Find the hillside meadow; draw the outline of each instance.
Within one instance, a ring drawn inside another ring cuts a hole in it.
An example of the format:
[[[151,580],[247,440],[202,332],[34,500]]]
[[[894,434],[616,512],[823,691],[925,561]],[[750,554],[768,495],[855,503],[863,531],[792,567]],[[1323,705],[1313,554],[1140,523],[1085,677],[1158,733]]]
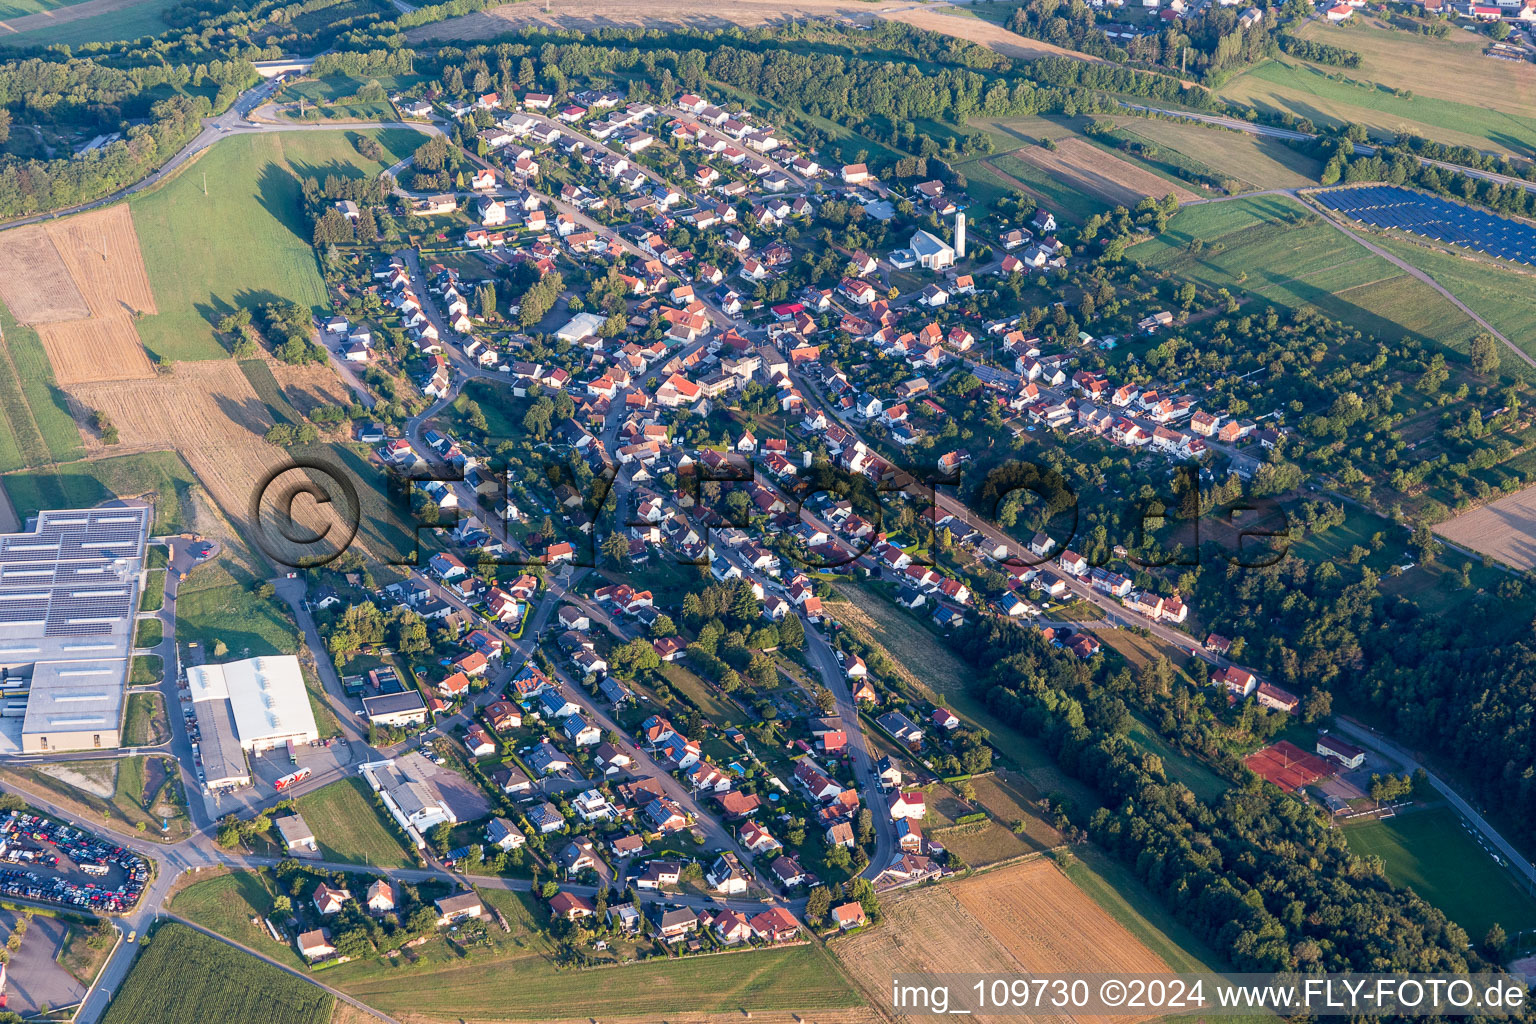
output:
[[[239,135],[220,141],[163,187],[129,202],[159,313],[139,319],[136,325],[147,349],[164,360],[216,359],[226,354],[213,335],[211,323],[238,306],[253,307],[282,298],[318,308],[325,302],[325,294],[302,202],[301,177],[376,175],[414,150],[425,136],[407,129],[299,131]],[[385,152],[381,161],[367,160],[357,152],[355,141],[363,133],[377,138]]]

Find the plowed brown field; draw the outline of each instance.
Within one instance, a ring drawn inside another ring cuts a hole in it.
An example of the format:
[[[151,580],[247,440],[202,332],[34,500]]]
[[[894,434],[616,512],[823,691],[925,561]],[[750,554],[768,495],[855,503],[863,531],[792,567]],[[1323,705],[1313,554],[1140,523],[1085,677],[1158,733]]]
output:
[[[0,233],[0,296],[19,321],[36,326],[58,381],[64,385],[152,377],[155,372],[134,326],[133,315],[157,311],[128,207],[121,204],[43,225],[33,225]]]
[[[1168,967],[1047,860],[1036,860],[973,876],[958,883],[919,889],[884,898],[885,923],[881,927],[831,944],[834,953],[869,996],[888,1008],[892,975],[899,973],[1005,974],[1170,973]],[[1006,1015],[979,1013],[966,1019],[1003,1024],[1025,1020],[1063,1024],[1079,1020],[1068,1014]],[[1083,1024],[1104,1021],[1132,1024],[1150,1017],[1130,1016],[1081,1018]],[[894,1014],[900,1020],[932,1019]]]
[[[1054,152],[1038,145],[1017,150],[1014,155],[1040,168],[1071,187],[1109,202],[1130,207],[1146,197],[1160,198],[1172,192],[1181,203],[1201,198],[1190,190],[1119,158],[1079,138],[1068,138],[1057,141]]]
[[[0,298],[18,321],[27,325],[82,318],[91,314],[85,298],[74,285],[67,267],[43,225],[29,225],[0,233]]]

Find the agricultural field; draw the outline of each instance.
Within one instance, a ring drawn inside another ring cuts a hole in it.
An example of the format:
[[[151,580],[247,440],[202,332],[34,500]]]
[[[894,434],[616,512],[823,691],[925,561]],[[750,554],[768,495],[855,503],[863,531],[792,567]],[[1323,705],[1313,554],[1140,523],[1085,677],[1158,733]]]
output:
[[[331,1017],[335,997],[321,989],[182,924],[172,923],[160,927],[143,949],[102,1018],[105,1024],[202,1024],[210,1020],[240,1020],[249,1024],[327,1024]]]
[[[1318,161],[1291,148],[1279,140],[1202,126],[1196,123],[1128,116],[1112,118],[1122,132],[1148,145],[1171,151],[1236,182],[1240,190],[1301,187],[1316,184],[1322,167]],[[1155,153],[1144,153],[1142,158],[1156,162]]]
[[[36,330],[60,384],[152,377],[155,373],[134,327],[135,316],[157,312],[127,205],[119,205],[39,225],[30,225],[0,233],[0,251],[16,250],[1,258],[0,296],[18,320]]]
[[[373,795],[359,778],[350,778],[329,784],[298,799],[298,810],[312,826],[324,860],[382,867],[413,867],[416,863],[410,856],[395,824],[375,805]]]
[[[1129,250],[1132,258],[1148,266],[1174,273],[1214,289],[1226,287],[1235,295],[1248,294],[1291,308],[1315,307],[1326,315],[1387,339],[1411,336],[1464,353],[1479,330],[1474,323],[1430,287],[1384,259],[1373,254],[1297,202],[1281,196],[1256,196],[1189,207],[1178,212],[1164,233]]]
[[[1378,18],[1358,18],[1346,33],[1320,21],[1309,21],[1294,29],[1299,38],[1345,47],[1361,55],[1360,67],[1349,69],[1322,67],[1322,71],[1343,71],[1349,78],[1366,80],[1391,89],[1475,98],[1478,108],[1510,114],[1527,121],[1531,120],[1532,97],[1536,95],[1536,66],[1483,57],[1488,37],[1455,28],[1442,40],[1411,30],[1395,30]],[[1297,62],[1309,67],[1321,67],[1302,60]]]
[[[225,353],[213,335],[211,323],[238,306],[252,307],[282,298],[319,309],[326,299],[302,206],[299,175],[376,174],[413,151],[425,138],[414,130],[389,130],[248,134],[220,141],[163,186],[129,202],[159,313],[137,321],[145,346],[160,359],[191,360],[219,358]],[[358,155],[353,140],[361,133],[376,137],[386,152],[378,162]]]
[[[833,943],[834,954],[865,991],[884,994],[889,988],[891,975],[898,972],[1027,973],[1118,971],[1129,973],[1164,973],[1170,967],[1100,907],[1050,861],[1037,859],[973,876],[956,884],[923,888],[886,897],[883,906],[884,926]],[[975,1014],[973,1020],[1006,1022],[1007,1015]],[[1127,1016],[1113,1019],[1130,1022],[1145,1017]]]
[[[1222,98],[1250,105],[1261,112],[1296,114],[1324,127],[1358,122],[1382,137],[1404,132],[1425,136],[1450,144],[1527,156],[1536,148],[1536,117],[1518,115],[1480,103],[1480,93],[1462,92],[1434,77],[1419,77],[1417,84],[1428,95],[1414,94],[1369,80],[1359,69],[1321,69],[1286,57],[1267,62],[1232,79],[1217,92]],[[1487,63],[1490,75],[1508,74],[1509,63],[1478,57],[1468,58],[1467,64]],[[1326,33],[1324,38],[1335,45],[1353,49],[1354,32]],[[1529,93],[1510,89],[1507,81],[1498,91],[1508,95],[1510,104],[1524,102],[1529,112]],[[1473,103],[1442,99],[1441,95],[1479,96]],[[1453,38],[1463,30],[1452,29]]]
[[[559,1020],[656,1020],[656,1007],[686,1007],[680,1014],[666,1014],[669,1021],[762,1019],[762,1014],[800,1014],[819,1021],[838,1020],[837,1011],[857,1008],[862,1002],[827,953],[818,944],[646,962],[587,971],[560,970],[542,955],[464,959],[428,972],[398,968],[371,972],[369,977],[349,980],[354,964],[327,972],[327,982],[384,1012],[426,1022],[488,1021],[551,1022],[551,1007],[558,1007]]]
[[[1132,207],[1146,197],[1159,198],[1172,193],[1181,203],[1203,198],[1184,186],[1172,182],[1096,147],[1081,139],[1073,137],[1054,142],[1054,148],[1039,146],[1024,147],[1014,152],[1012,157],[1032,165],[1055,180],[1065,183],[1075,190],[1095,196],[1112,205]]]
[[[1536,487],[1532,487],[1460,514],[1433,527],[1435,534],[1461,547],[1523,570],[1536,569]]]
[[[0,0],[0,20],[6,20],[20,16],[50,11],[69,6],[72,0],[61,0],[61,2],[51,2],[51,0]]]
[[[1407,886],[1463,927],[1474,942],[1480,941],[1494,922],[1500,924],[1513,937],[1518,930],[1536,928],[1536,899],[1517,885],[1509,871],[1495,863],[1486,848],[1470,833],[1461,817],[1450,807],[1442,805],[1416,810],[1384,820],[1343,827],[1350,849],[1359,854],[1381,857],[1387,876],[1395,883]]]
[[[235,521],[244,523],[265,478],[292,463],[288,452],[267,442],[262,435],[276,420],[268,403],[258,394],[239,365],[227,359],[179,363],[175,373],[148,380],[81,385],[74,389],[74,397],[88,407],[106,412],[119,429],[121,446],[148,449],[172,449],[181,453],[217,504]],[[339,535],[347,532],[347,524],[335,520],[336,508],[300,502],[294,508],[320,517],[307,525],[322,532],[329,517]],[[163,411],[175,408],[178,414],[168,417]]]
[[[167,4],[162,0],[86,0],[62,6],[39,2],[38,6],[47,9],[11,16],[0,22],[0,46],[28,46],[61,44],[77,47],[86,43],[136,39],[146,35],[157,35],[171,28],[163,16]],[[11,0],[9,7],[28,7],[28,0]]]

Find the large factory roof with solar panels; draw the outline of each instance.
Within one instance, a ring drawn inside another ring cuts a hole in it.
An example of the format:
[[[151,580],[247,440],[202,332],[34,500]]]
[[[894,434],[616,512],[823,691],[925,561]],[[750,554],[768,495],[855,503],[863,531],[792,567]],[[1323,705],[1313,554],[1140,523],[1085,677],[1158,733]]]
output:
[[[257,657],[228,663],[187,667],[186,673],[192,699],[200,720],[203,710],[227,703],[240,749],[259,753],[288,743],[309,743],[318,739],[318,731],[298,660],[291,655]]]
[[[0,750],[32,752],[118,747],[125,689],[141,587],[150,510],[142,506],[115,505],[96,509],[40,511],[31,530],[0,537]]]

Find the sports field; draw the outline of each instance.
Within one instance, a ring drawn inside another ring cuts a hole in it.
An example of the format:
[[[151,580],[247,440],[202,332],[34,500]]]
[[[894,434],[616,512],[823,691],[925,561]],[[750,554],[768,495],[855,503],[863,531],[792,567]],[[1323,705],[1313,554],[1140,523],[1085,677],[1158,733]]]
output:
[[[298,810],[312,826],[324,860],[384,867],[415,867],[395,824],[374,804],[373,796],[361,779],[349,778],[328,785],[299,799]]]
[[[1463,927],[1474,942],[1479,942],[1492,924],[1499,923],[1512,936],[1520,929],[1536,928],[1536,899],[1517,885],[1509,871],[1495,863],[1488,849],[1478,841],[1458,813],[1448,807],[1441,806],[1415,811],[1382,821],[1345,826],[1345,836],[1351,849],[1359,854],[1380,856],[1389,879],[1411,888]]]
[[[381,161],[366,160],[354,148],[357,131],[311,131],[244,135],[220,141],[165,186],[129,202],[159,313],[137,321],[146,348],[163,359],[184,360],[219,358],[225,353],[212,334],[211,323],[237,306],[252,307],[282,298],[319,308],[326,298],[302,209],[300,176],[376,174],[411,152],[424,138],[419,132],[400,130],[368,130],[386,150]]]
[[[1164,233],[1129,250],[1131,258],[1149,266],[1167,270],[1210,287],[1231,289],[1234,294],[1248,293],[1293,309],[1315,306],[1325,314],[1383,338],[1393,339],[1410,336],[1465,352],[1478,330],[1475,324],[1429,286],[1367,250],[1295,201],[1283,196],[1253,196],[1194,206],[1180,211]],[[1203,247],[1197,253],[1191,246],[1197,239]]]

